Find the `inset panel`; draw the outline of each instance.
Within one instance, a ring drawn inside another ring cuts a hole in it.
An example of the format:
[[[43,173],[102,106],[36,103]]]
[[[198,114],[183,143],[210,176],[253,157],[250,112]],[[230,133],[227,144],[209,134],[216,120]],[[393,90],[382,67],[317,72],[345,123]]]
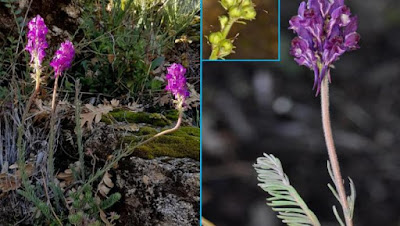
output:
[[[265,60],[278,61],[280,48],[279,33],[279,0],[203,0],[203,59],[218,60],[222,59],[233,60]]]

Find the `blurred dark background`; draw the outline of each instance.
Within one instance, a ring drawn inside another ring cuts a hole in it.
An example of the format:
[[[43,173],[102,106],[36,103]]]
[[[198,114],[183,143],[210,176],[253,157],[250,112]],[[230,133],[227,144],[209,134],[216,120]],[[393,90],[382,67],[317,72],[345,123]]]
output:
[[[290,17],[296,14],[297,8],[301,1],[282,0],[282,62],[204,62],[203,89],[203,215],[218,226],[268,226],[281,225],[270,208],[265,205],[266,194],[257,185],[256,175],[252,165],[265,152],[279,157],[292,183],[318,217],[323,225],[338,225],[332,212],[332,205],[339,205],[326,185],[330,180],[326,167],[326,162],[328,158],[321,128],[319,98],[314,97],[313,84],[313,72],[297,65],[288,53],[290,41],[294,36],[287,28]],[[361,36],[361,49],[346,54],[335,64],[336,69],[332,70],[331,101],[331,110],[334,135],[344,178],[351,177],[355,182],[357,193],[355,216],[355,225],[364,226],[400,226],[400,136],[400,0],[354,0],[345,2],[359,18],[359,32]]]
[[[227,38],[234,38],[239,32],[239,35],[233,44],[237,47],[234,53],[226,57],[226,59],[278,59],[278,0],[252,0],[256,7],[257,15],[255,20],[251,21],[246,21],[246,25],[236,23],[232,28]],[[207,36],[212,32],[220,31],[220,27],[218,17],[227,14],[223,7],[220,5],[220,1],[216,0],[203,0],[203,35]],[[211,47],[207,42],[207,38],[203,38],[203,58],[207,60],[211,53]]]

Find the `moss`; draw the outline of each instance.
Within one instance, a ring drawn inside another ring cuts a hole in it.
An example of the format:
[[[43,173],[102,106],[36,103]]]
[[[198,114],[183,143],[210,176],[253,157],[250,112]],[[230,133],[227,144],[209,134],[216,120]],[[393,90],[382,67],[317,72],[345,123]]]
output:
[[[181,158],[184,157],[193,158],[191,159],[199,160],[200,154],[200,129],[196,127],[181,127],[178,131],[159,137],[147,144],[143,145],[139,147],[134,151],[134,155],[142,158],[151,159],[157,157],[165,156]],[[133,146],[140,140],[150,138],[153,134],[151,135],[147,135],[143,137],[133,136],[128,136],[124,138],[125,143]],[[139,132],[139,134],[147,130],[147,128],[141,128],[145,130]]]
[[[141,136],[146,135],[154,135],[158,132],[155,128],[144,126],[143,128],[142,126],[136,134],[137,135]]]
[[[179,116],[179,114],[178,110],[174,109],[173,110],[169,110],[164,113],[165,117],[170,120],[173,121],[177,121]]]
[[[166,118],[166,117],[162,115],[157,113],[137,112],[132,112],[128,110],[115,110],[102,117],[102,121],[108,124],[112,123],[113,119],[120,122],[139,123],[144,123],[155,126],[162,127],[166,126],[171,125],[171,121]]]

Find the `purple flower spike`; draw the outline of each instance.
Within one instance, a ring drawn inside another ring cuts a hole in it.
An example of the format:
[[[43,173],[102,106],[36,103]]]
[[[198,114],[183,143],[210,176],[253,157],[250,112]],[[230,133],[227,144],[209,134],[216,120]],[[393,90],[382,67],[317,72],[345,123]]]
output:
[[[45,24],[43,18],[39,15],[38,15],[32,19],[28,24],[28,32],[27,36],[28,38],[28,42],[25,48],[30,54],[31,58],[30,62],[32,63],[36,58],[38,66],[41,66],[42,61],[45,56],[45,50],[48,46],[48,43],[46,41],[46,34],[48,33],[48,29]]]
[[[75,54],[74,46],[73,45],[70,41],[66,40],[56,52],[54,57],[50,64],[53,68],[55,72],[55,77],[61,75],[63,71],[70,67]]]
[[[298,36],[293,39],[290,52],[295,57],[295,61],[300,65],[303,65],[313,70],[315,75],[314,86],[317,90],[316,95],[319,94],[321,83],[326,75],[330,81],[330,69],[335,61],[337,61],[341,55],[348,51],[359,49],[358,43],[360,39],[360,35],[356,32],[357,28],[357,16],[351,16],[350,9],[344,4],[344,0],[308,0],[308,2],[302,2],[299,7],[298,11],[298,15],[294,16],[289,22],[290,25],[289,29],[293,30]]]
[[[166,76],[168,83],[165,89],[171,92],[175,97],[175,99],[186,99],[190,94],[188,90],[187,90],[185,74],[186,70],[182,65],[174,63],[168,69],[167,67],[168,73]]]

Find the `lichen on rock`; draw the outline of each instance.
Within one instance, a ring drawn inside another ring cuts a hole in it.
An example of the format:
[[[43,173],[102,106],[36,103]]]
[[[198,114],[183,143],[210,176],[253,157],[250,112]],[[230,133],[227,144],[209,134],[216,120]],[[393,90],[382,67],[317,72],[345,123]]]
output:
[[[122,209],[121,215],[125,225],[137,225],[150,226],[155,225],[166,226],[199,225],[200,179],[199,162],[188,158],[173,158],[165,157],[148,160],[132,157],[121,163],[121,167],[117,173],[123,183],[121,188],[126,190],[121,192],[124,196],[125,203]]]

